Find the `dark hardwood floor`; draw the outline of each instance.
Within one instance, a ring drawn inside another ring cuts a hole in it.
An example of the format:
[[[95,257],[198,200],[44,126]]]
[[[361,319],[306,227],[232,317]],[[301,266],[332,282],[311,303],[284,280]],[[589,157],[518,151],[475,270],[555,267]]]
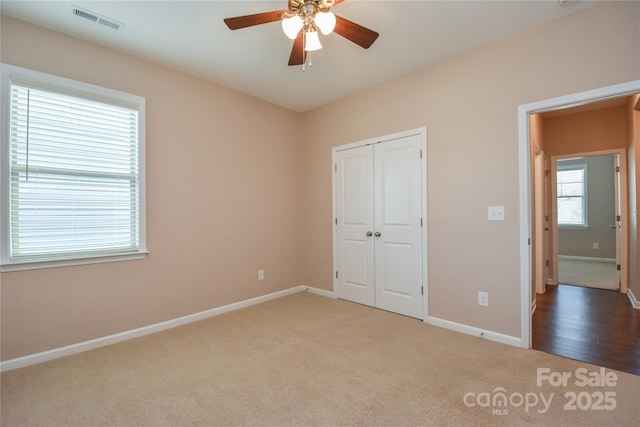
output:
[[[536,295],[536,308],[532,321],[532,345],[534,349],[561,356],[633,374],[640,375],[640,310],[633,309],[626,294],[613,291],[561,284],[557,286],[548,286],[545,293]]]

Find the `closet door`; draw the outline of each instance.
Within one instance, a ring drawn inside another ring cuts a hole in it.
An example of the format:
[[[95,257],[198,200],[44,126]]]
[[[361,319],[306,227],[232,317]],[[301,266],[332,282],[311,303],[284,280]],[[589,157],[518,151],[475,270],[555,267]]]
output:
[[[421,147],[419,135],[412,135],[374,145],[374,193],[375,205],[374,214],[375,222],[374,247],[376,307],[413,317],[424,318],[422,289],[423,276],[422,219],[422,184]]]
[[[424,319],[423,292],[422,184],[421,135],[410,135],[336,152],[335,225],[336,276],[335,285],[336,295],[340,298],[417,318]]]
[[[374,224],[373,173],[373,152],[370,145],[356,148],[338,152],[336,156],[336,187],[335,192],[336,220],[336,260],[337,264],[336,293],[339,298],[375,307],[374,270],[374,247],[373,228]]]

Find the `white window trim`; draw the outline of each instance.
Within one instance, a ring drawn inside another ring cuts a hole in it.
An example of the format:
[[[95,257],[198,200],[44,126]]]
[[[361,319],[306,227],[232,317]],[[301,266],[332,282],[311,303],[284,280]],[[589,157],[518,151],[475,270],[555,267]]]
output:
[[[563,229],[577,229],[581,230],[588,229],[588,182],[588,172],[586,163],[575,163],[571,164],[567,164],[557,165],[556,173],[560,171],[567,170],[573,170],[582,169],[584,177],[583,184],[583,194],[582,198],[583,218],[583,224],[562,224],[558,222],[558,228]],[[557,193],[555,197],[558,197]]]
[[[0,272],[5,272],[109,262],[124,261],[144,258],[148,252],[146,245],[146,177],[145,160],[146,156],[145,139],[145,116],[146,102],[144,97],[97,86],[15,66],[3,63],[0,66],[0,109],[1,113],[0,160]],[[10,108],[10,86],[13,79],[49,90],[57,89],[71,95],[75,94],[98,101],[113,103],[137,109],[140,113],[138,134],[139,154],[139,248],[135,251],[122,254],[48,261],[26,262],[12,261],[10,257],[9,238],[9,204],[10,166],[9,152],[10,136],[9,122]]]

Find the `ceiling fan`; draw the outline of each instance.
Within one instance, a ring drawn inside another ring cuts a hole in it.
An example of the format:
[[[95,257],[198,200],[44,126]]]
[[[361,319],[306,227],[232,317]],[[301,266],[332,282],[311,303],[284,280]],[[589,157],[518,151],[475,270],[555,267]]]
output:
[[[288,0],[288,9],[255,14],[224,19],[225,24],[232,30],[278,21],[282,21],[282,28],[286,35],[294,41],[288,65],[303,65],[306,60],[307,52],[322,49],[318,35],[318,30],[325,35],[335,32],[367,50],[380,35],[376,32],[332,13],[328,10],[346,0]]]

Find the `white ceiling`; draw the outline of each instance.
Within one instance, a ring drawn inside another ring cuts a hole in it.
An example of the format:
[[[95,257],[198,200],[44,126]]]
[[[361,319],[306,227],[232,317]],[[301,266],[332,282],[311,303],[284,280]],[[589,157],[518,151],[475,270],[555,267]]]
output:
[[[278,22],[232,31],[223,22],[223,18],[286,9],[287,0],[269,1],[16,1],[1,0],[0,10],[4,14],[132,54],[191,74],[274,103],[295,111],[303,112],[435,63],[449,57],[592,6],[598,2],[570,0],[566,1],[378,1],[348,0],[332,8],[333,13],[381,33],[378,39],[367,51],[336,34],[320,37],[324,49],[312,53],[312,66],[303,71],[301,66],[291,67],[287,65],[292,43],[283,33]],[[72,4],[124,24],[121,30],[115,30],[72,15]]]

